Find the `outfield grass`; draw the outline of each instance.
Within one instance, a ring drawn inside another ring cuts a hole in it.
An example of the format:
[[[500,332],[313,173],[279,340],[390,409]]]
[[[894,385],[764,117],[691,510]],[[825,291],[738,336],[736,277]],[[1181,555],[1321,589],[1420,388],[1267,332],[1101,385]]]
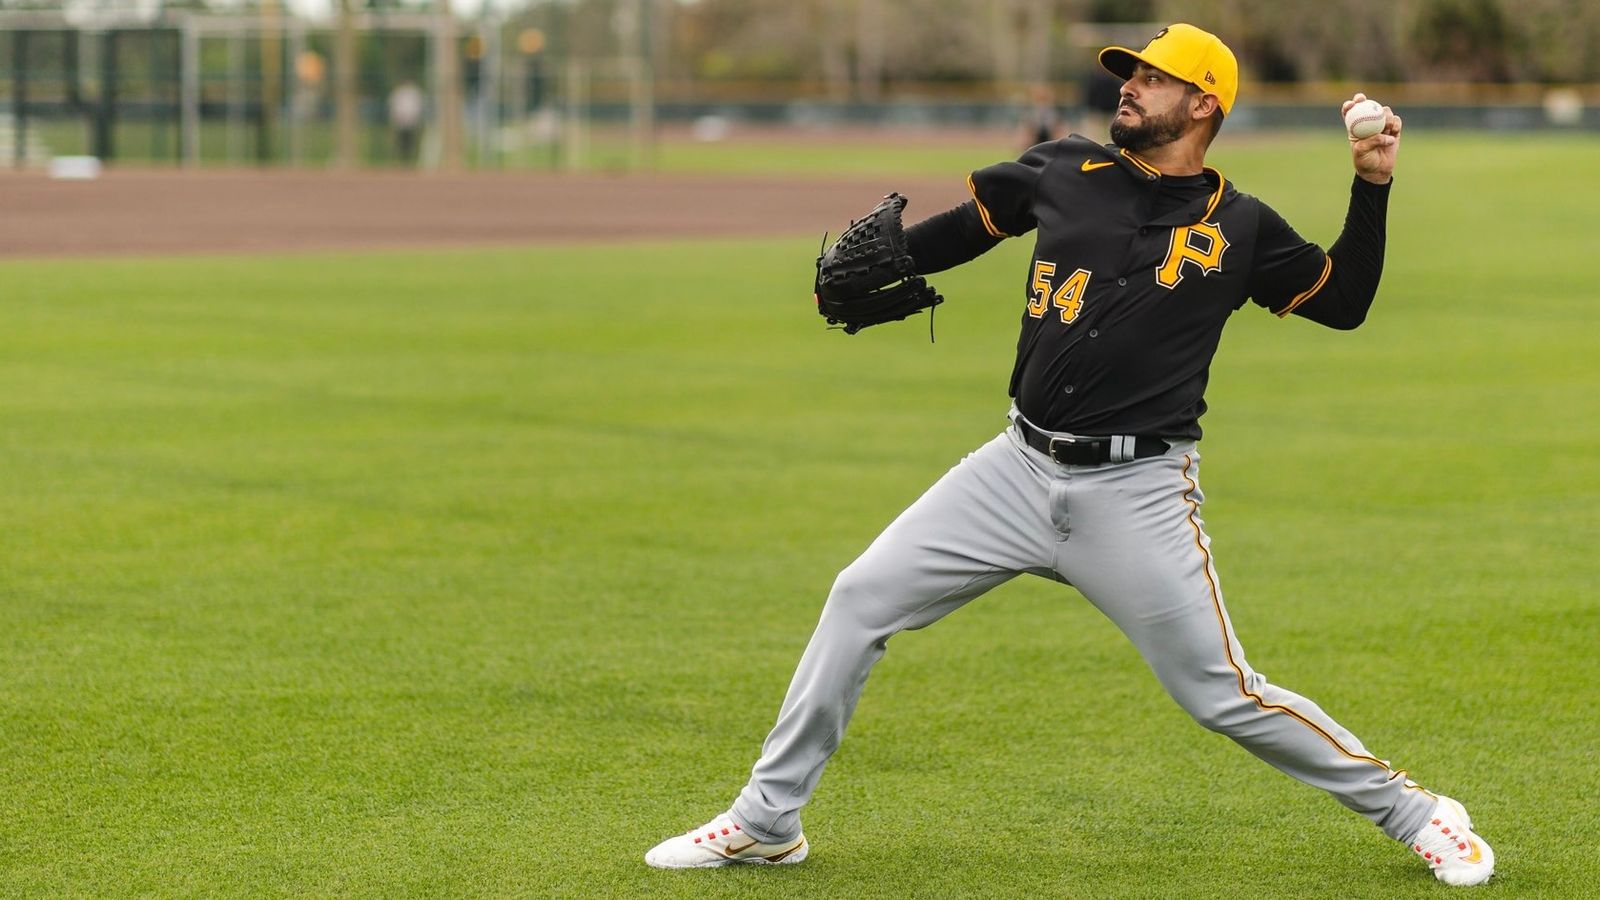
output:
[[[932,346],[920,321],[849,336],[824,332],[805,297],[815,238],[556,249],[0,264],[0,511],[0,896],[706,896],[1441,897],[1420,864],[1357,817],[1186,720],[1117,632],[1073,592],[1032,578],[1011,583],[931,629],[895,638],[806,817],[812,859],[783,869],[663,873],[642,866],[644,849],[721,811],[744,780],[834,574],[949,465],[1001,427],[1026,244],[1019,240],[935,281],[948,296]],[[1486,896],[1582,896],[1600,881],[1594,853],[1600,562],[1600,365],[1590,259],[1599,186],[1592,142],[1434,139],[1409,142],[1393,204],[1386,289],[1369,324],[1350,335],[1245,310],[1224,337],[1205,422],[1207,517],[1235,626],[1257,670],[1315,700],[1421,782],[1464,799],[1500,858]],[[1323,242],[1336,234],[1347,179],[1341,146],[1294,143],[1218,148],[1223,169]]]

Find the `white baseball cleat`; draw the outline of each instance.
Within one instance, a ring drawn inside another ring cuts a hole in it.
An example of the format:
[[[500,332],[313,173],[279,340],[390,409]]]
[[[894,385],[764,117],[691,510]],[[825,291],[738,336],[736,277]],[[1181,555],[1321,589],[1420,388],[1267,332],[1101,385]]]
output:
[[[1471,830],[1471,820],[1460,803],[1448,797],[1440,795],[1431,817],[1411,842],[1412,849],[1429,864],[1435,877],[1444,883],[1455,886],[1473,886],[1484,882],[1493,874],[1494,854],[1489,844]]]
[[[807,857],[808,845],[803,834],[794,840],[775,844],[764,844],[749,836],[725,813],[700,828],[661,842],[645,854],[645,862],[652,867],[668,869],[715,867],[736,864],[785,864],[801,862]]]

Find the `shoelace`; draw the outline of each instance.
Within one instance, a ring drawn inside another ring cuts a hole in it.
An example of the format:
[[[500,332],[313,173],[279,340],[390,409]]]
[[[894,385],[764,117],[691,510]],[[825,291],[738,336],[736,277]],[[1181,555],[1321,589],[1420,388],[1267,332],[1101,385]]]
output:
[[[1462,830],[1453,828],[1445,824],[1443,818],[1435,818],[1429,823],[1430,827],[1437,830],[1419,838],[1413,845],[1413,850],[1431,865],[1437,867],[1445,861],[1446,854],[1468,850],[1468,844]]]

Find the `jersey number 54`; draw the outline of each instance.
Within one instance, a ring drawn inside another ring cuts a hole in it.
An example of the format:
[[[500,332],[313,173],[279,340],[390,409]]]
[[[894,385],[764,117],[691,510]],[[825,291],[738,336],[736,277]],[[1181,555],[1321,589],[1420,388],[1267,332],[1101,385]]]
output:
[[[1042,318],[1052,304],[1060,310],[1060,318],[1063,323],[1071,323],[1078,317],[1092,273],[1080,267],[1056,286],[1053,282],[1057,267],[1055,263],[1036,259],[1033,269],[1028,314],[1035,318]]]

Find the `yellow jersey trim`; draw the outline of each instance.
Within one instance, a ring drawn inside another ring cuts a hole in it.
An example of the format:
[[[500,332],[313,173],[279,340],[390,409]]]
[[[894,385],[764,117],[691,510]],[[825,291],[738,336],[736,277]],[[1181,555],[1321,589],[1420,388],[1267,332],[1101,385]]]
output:
[[[969,190],[972,194],[985,229],[991,236],[1002,238],[1010,237],[1010,235],[998,229],[994,224],[989,212],[977,195],[976,187],[973,177],[969,174],[966,180]]]
[[[1325,266],[1320,276],[1311,288],[1295,297],[1281,310],[1275,313],[1280,319],[1290,314],[1293,310],[1319,292],[1326,283],[1331,273],[1332,257],[1325,257]]]
[[[1199,221],[1204,222],[1210,218],[1220,203],[1227,183],[1225,178],[1220,171],[1208,166],[1203,169],[1217,176],[1218,182],[1217,188],[1210,198],[1205,212]]]
[[[1135,155],[1124,149],[1120,149],[1119,153],[1139,168],[1148,174],[1154,176],[1160,176],[1161,172]]]

